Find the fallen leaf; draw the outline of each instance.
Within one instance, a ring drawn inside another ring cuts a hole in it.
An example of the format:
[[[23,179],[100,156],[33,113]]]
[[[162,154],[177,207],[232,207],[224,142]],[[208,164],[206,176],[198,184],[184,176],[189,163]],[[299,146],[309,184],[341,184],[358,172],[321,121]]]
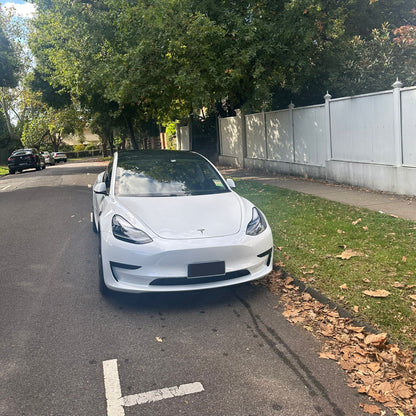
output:
[[[162,343],[163,341],[161,337],[156,337],[157,342]]]
[[[364,231],[368,231],[369,230],[368,226],[363,226],[365,227],[362,227]]]
[[[409,296],[411,299],[416,301],[416,295],[409,295]]]
[[[368,345],[380,346],[385,344],[385,343],[387,339],[387,333],[382,333],[380,334],[371,334],[367,336],[364,340],[364,343]]]
[[[402,262],[407,262],[407,260],[406,256],[403,256],[402,258]]]
[[[390,217],[397,218],[398,218],[398,216],[394,214],[390,214]]]
[[[355,305],[353,308],[354,312],[357,313],[359,312],[359,307]]]
[[[393,395],[396,397],[404,399],[408,399],[412,397],[413,393],[411,389],[402,382],[398,380],[393,383],[392,390]]]
[[[337,360],[337,357],[333,354],[329,352],[321,352],[319,356],[320,358],[325,359]]]
[[[362,219],[360,218],[352,222],[352,225],[355,225],[362,221]]]
[[[374,405],[366,404],[360,404],[360,405],[365,413],[374,414],[381,414],[381,410],[378,406]]]
[[[343,290],[348,290],[348,288],[347,284],[344,284],[340,286],[340,289]]]
[[[392,285],[393,287],[398,288],[403,288],[406,286],[402,283],[398,282],[394,282]]]
[[[344,260],[347,260],[353,257],[361,256],[365,255],[363,253],[354,251],[350,249],[348,249],[341,253],[341,254],[336,256],[336,258],[340,258]]]
[[[390,292],[380,289],[382,290],[378,290],[372,291],[374,290],[369,290],[363,291],[364,294],[371,297],[380,298],[384,298],[389,296],[390,294]]]

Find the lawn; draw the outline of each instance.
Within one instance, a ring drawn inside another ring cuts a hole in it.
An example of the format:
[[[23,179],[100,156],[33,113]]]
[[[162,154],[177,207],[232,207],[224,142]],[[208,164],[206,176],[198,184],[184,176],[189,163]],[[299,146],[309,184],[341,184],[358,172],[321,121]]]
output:
[[[416,259],[414,254],[416,249],[416,223],[387,215],[334,202],[292,191],[263,185],[253,181],[236,179],[238,193],[247,198],[260,207],[267,217],[273,232],[275,248],[275,263],[280,263],[284,270],[315,288],[332,300],[337,302],[349,310],[358,317],[377,327],[380,331],[387,332],[392,339],[407,347],[416,348]],[[373,297],[363,292],[373,294],[382,294],[387,297]]]
[[[8,168],[7,166],[0,166],[0,176],[3,176],[9,173]]]

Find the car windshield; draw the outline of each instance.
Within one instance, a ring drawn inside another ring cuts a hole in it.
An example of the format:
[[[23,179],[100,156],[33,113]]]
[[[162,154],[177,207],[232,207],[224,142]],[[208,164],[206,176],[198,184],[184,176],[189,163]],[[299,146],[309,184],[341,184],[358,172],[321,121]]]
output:
[[[141,152],[123,153],[119,155],[118,164],[116,173],[115,192],[117,196],[132,196],[155,197],[215,194],[229,192],[227,187],[214,168],[203,158],[193,153],[166,151],[150,152]]]

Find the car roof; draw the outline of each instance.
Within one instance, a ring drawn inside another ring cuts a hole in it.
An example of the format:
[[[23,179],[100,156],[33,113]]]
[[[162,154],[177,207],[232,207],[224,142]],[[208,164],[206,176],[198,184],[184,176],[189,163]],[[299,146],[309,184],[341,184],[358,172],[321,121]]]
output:
[[[121,162],[133,159],[138,160],[169,160],[173,159],[182,160],[199,160],[203,159],[201,155],[193,152],[184,151],[166,150],[136,150],[134,151],[129,151],[119,152],[118,157],[118,161]]]

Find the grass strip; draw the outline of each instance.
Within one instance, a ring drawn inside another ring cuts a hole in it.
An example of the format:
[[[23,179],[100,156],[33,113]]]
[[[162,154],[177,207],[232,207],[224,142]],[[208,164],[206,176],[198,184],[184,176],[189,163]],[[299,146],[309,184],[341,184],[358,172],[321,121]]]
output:
[[[284,270],[321,292],[326,296],[351,311],[355,316],[368,322],[404,346],[416,349],[416,260],[415,256],[416,244],[416,223],[365,209],[359,208],[280,188],[248,180],[235,179],[237,186],[236,191],[254,203],[265,213],[273,232],[275,248],[275,262],[280,262]],[[390,294],[383,298],[366,295],[365,291],[379,293],[380,289]],[[349,258],[348,253],[355,255]]]
[[[0,176],[3,176],[9,173],[8,167],[6,166],[0,166]]]

